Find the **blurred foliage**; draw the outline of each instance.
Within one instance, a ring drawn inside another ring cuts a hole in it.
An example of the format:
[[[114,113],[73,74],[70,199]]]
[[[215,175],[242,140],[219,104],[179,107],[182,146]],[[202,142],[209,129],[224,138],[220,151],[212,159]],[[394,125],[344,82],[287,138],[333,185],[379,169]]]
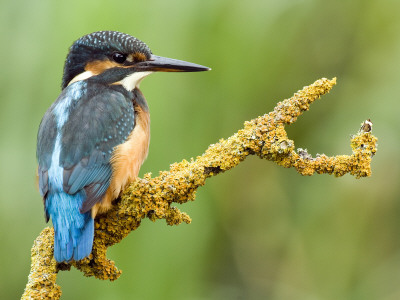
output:
[[[141,174],[168,169],[170,163],[201,154],[209,144],[232,134],[247,120],[270,111],[276,102],[291,96],[293,92],[321,77],[338,77],[338,84],[331,93],[318,102],[287,131],[298,147],[307,148],[310,153],[350,154],[349,135],[357,131],[361,122],[370,117],[374,124],[374,133],[379,139],[378,153],[373,162],[372,178],[357,180],[349,176],[338,178],[327,176],[302,177],[291,169],[285,169],[253,157],[227,173],[210,180],[198,193],[197,201],[179,207],[193,218],[193,224],[168,227],[162,222],[144,221],[141,227],[121,243],[110,249],[110,255],[125,272],[116,282],[105,282],[85,277],[75,270],[59,274],[58,281],[63,291],[63,299],[385,299],[400,299],[400,192],[399,121],[400,2],[395,0],[325,1],[321,0],[171,1],[152,0],[144,1],[11,1],[1,0],[0,5],[1,70],[0,75],[0,165],[0,227],[1,252],[0,299],[16,299],[22,294],[30,267],[30,247],[44,225],[42,202],[34,184],[36,167],[35,152],[37,128],[43,114],[59,93],[64,59],[72,42],[84,34],[99,30],[117,30],[131,34],[146,42],[155,54],[199,63],[214,68],[211,72],[192,74],[155,74],[145,79],[141,86],[150,106],[152,121],[152,138],[148,160],[143,165]],[[252,215],[242,216],[243,206],[254,209]]]

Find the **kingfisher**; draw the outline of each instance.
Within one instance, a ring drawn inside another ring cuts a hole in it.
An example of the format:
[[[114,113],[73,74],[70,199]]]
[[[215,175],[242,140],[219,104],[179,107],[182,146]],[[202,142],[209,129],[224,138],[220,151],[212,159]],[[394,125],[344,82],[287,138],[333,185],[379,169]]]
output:
[[[97,215],[110,209],[113,201],[120,195],[121,191],[138,176],[139,170],[148,153],[150,134],[150,124],[149,107],[138,86],[142,79],[153,72],[194,72],[211,70],[207,67],[179,60],[154,55],[146,44],[133,36],[115,31],[99,31],[84,36],[75,41],[70,48],[65,62],[60,95],[47,111],[41,121],[37,138],[38,180],[39,190],[43,200],[46,223],[51,218],[54,229],[54,257],[57,262],[77,261],[89,256],[92,250],[94,234],[94,220]]]

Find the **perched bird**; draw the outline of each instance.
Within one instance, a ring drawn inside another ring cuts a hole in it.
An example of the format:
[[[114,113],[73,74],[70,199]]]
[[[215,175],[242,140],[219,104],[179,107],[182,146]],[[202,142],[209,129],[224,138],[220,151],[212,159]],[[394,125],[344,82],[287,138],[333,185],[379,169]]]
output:
[[[91,253],[94,234],[94,219],[98,213],[106,212],[111,206],[111,202],[118,197],[123,188],[136,178],[140,168],[148,153],[150,130],[149,108],[145,99],[138,87],[143,78],[153,72],[193,72],[210,70],[206,67],[183,61],[153,55],[146,44],[132,36],[114,31],[99,31],[80,37],[71,47],[65,62],[62,84],[62,92],[45,114],[40,124],[37,139],[38,178],[40,194],[43,198],[46,221],[52,219],[55,234],[54,245],[54,256],[57,262],[66,262],[83,259]]]

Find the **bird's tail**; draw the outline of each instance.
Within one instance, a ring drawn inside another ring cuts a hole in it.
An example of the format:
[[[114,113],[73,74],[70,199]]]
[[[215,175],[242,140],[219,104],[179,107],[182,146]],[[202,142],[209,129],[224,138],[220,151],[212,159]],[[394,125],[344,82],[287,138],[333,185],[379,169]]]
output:
[[[91,252],[93,243],[94,231],[94,221],[91,215],[90,211],[84,214],[80,213],[80,208],[86,196],[84,190],[73,195],[62,192],[56,193],[49,193],[46,200],[46,212],[51,217],[55,233],[54,238],[54,257],[57,262],[68,262],[72,259],[76,260],[80,260],[88,256]]]

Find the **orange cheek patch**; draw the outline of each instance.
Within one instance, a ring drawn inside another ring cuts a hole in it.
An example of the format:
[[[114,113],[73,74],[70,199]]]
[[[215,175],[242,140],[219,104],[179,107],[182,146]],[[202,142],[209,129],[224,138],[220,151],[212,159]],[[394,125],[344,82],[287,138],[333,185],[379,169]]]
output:
[[[89,71],[93,73],[94,75],[98,75],[104,72],[105,70],[116,67],[121,67],[121,65],[115,62],[108,60],[104,60],[102,61],[96,61],[90,62],[86,65],[85,70],[85,71]]]
[[[127,56],[129,57],[126,59],[130,62],[138,62],[147,60],[147,58],[145,54],[138,52],[137,53],[133,53]]]

